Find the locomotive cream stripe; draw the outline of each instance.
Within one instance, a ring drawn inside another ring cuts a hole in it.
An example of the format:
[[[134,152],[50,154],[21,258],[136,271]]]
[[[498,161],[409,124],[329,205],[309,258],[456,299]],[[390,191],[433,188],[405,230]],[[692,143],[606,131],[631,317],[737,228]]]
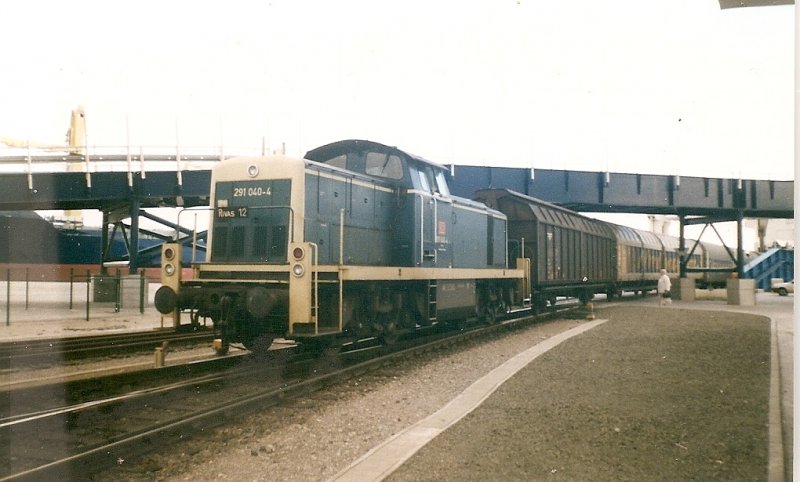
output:
[[[525,270],[517,269],[494,269],[442,268],[398,267],[377,267],[341,265],[320,265],[312,267],[312,272],[319,273],[338,274],[341,281],[416,280],[490,279],[518,279],[523,277]],[[198,265],[198,271],[209,273],[231,273],[235,272],[248,273],[289,273],[289,265],[266,266],[262,265],[215,265]],[[205,279],[195,279],[194,283],[216,283],[224,281],[247,282],[240,279],[207,278]],[[253,280],[259,283],[267,280]],[[272,281],[279,283],[283,281]]]

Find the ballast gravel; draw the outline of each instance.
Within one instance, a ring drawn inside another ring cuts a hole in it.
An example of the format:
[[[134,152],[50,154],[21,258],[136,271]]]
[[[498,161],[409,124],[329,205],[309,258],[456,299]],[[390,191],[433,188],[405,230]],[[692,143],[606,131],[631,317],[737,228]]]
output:
[[[471,342],[466,346],[429,353],[418,359],[402,361],[315,393],[310,396],[268,408],[264,412],[245,416],[207,434],[132,461],[125,461],[113,469],[97,474],[94,480],[234,480],[307,481],[328,479],[382,441],[435,412],[476,380],[518,353],[543,340],[578,325],[583,319],[572,319],[543,322],[489,341]]]
[[[95,480],[252,480],[299,481],[327,480],[381,442],[438,410],[476,380],[515,355],[548,338],[585,322],[582,318],[543,322],[488,341],[476,342],[427,354],[413,360],[405,360],[317,392],[307,397],[265,409],[262,413],[246,415],[225,425],[135,460],[122,460],[118,466],[96,475]],[[753,316],[694,311],[648,306],[608,307],[598,311],[598,317],[635,324],[641,318],[665,320],[689,317],[700,324],[706,319],[723,320],[727,317],[757,319]],[[561,425],[575,431],[576,420],[562,419],[556,413],[547,419],[534,422],[549,426],[548,433],[559,434]],[[577,396],[574,387],[564,384],[564,393],[559,393],[558,383],[547,386],[547,396],[553,399]],[[492,472],[492,460],[500,461],[497,452],[501,447],[493,447],[484,463],[485,472],[468,478],[486,479]],[[583,350],[608,351],[613,340],[602,337],[594,345],[585,337]],[[652,380],[648,374],[625,373],[631,383],[669,383],[669,380]],[[654,332],[651,337],[637,338],[637,343],[652,343],[652,350],[658,350],[661,341]],[[508,430],[504,436],[514,447],[525,441],[514,440],[514,430]],[[598,356],[592,363],[608,361],[612,369],[614,357]],[[530,474],[529,479],[543,479],[554,473]],[[423,474],[405,473],[415,479],[429,479]],[[558,447],[558,454],[569,454],[569,447]],[[753,408],[759,415],[764,409],[759,402]],[[754,370],[763,375],[764,366],[755,366]],[[439,480],[442,474],[433,472],[427,474]],[[676,372],[674,377],[686,377],[688,373]],[[602,374],[603,368],[594,365],[593,369]],[[577,368],[565,367],[569,373]],[[589,467],[583,475],[593,473]],[[696,367],[707,370],[715,367]],[[512,478],[520,478],[518,471]]]

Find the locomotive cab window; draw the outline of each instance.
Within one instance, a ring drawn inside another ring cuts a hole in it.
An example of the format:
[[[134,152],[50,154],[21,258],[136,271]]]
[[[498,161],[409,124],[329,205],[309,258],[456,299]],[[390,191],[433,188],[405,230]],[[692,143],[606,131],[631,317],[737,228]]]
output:
[[[347,155],[343,154],[335,157],[329,160],[325,161],[325,164],[339,168],[346,169]]]
[[[442,175],[440,180],[438,175],[434,175],[433,170],[428,166],[420,166],[419,171],[420,187],[422,191],[433,193],[438,193],[446,196],[448,193],[446,182],[443,175]]]
[[[421,171],[418,171],[421,190],[427,192],[431,192],[431,184],[429,179],[425,171],[423,170],[419,170]]]
[[[438,171],[436,174],[436,181],[438,192],[444,196],[449,196],[449,191],[446,180],[445,175],[443,171]]]
[[[403,163],[400,157],[396,155],[379,152],[367,152],[365,162],[365,173],[369,175],[390,179],[403,179]]]

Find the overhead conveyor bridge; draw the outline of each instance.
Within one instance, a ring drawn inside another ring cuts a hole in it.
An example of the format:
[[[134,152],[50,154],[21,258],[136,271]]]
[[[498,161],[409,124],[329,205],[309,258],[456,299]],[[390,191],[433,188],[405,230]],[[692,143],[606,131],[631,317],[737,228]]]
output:
[[[716,223],[732,221],[737,223],[737,247],[734,261],[739,278],[745,278],[744,255],[742,244],[742,222],[744,218],[794,218],[794,189],[792,181],[711,178],[680,176],[538,169],[464,166],[451,166],[451,191],[455,194],[467,197],[482,188],[502,188],[514,190],[579,212],[632,213],[676,215],[680,221],[681,277],[685,277],[688,270],[686,266],[687,254],[693,247],[687,246],[684,234],[684,226],[700,224],[711,226]]]

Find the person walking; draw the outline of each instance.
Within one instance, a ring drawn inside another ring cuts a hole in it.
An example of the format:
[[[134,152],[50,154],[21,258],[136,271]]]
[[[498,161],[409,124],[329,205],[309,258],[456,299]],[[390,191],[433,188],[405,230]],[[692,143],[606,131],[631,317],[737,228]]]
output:
[[[660,270],[661,275],[658,281],[657,288],[657,292],[659,296],[659,306],[663,306],[667,304],[671,303],[671,281],[665,268]]]

